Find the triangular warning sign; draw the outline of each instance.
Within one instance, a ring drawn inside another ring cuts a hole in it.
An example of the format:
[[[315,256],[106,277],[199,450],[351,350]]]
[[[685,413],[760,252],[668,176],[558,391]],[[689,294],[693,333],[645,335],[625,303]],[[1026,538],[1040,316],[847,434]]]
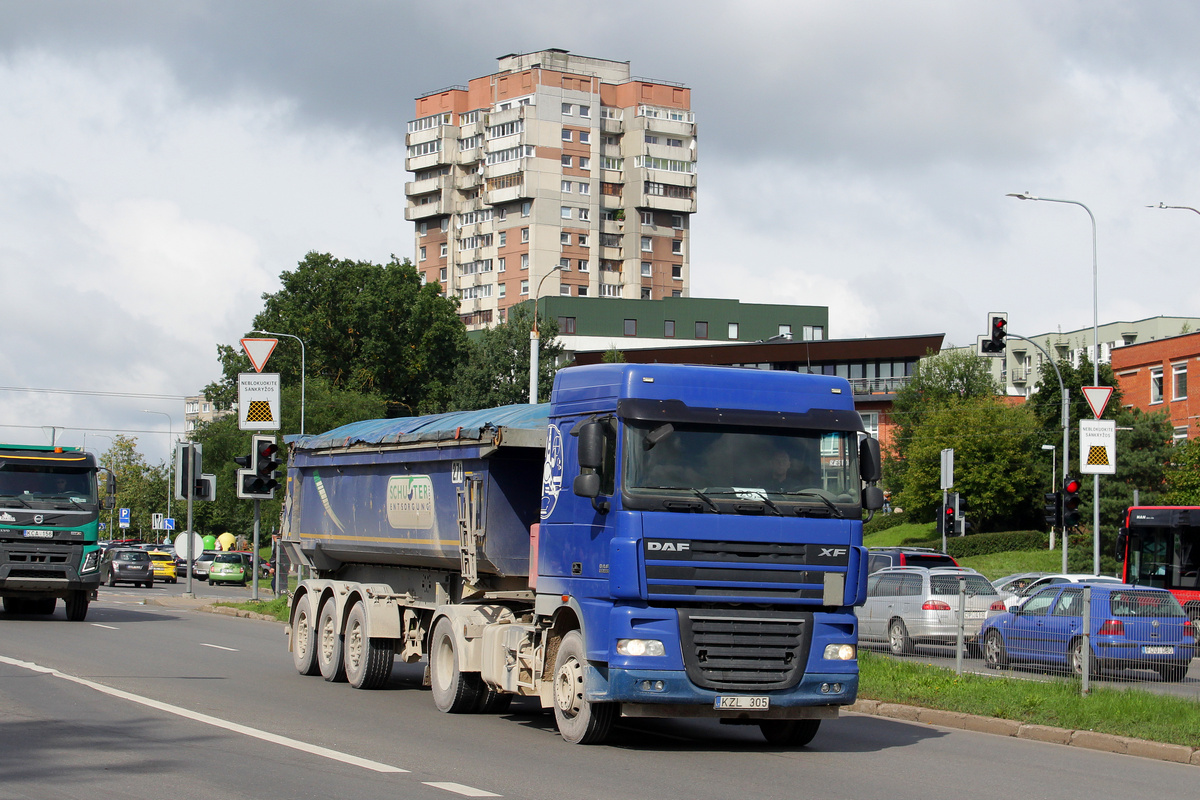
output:
[[[1101,386],[1083,386],[1082,391],[1096,419],[1100,419],[1109,400],[1113,392],[1113,387]]]
[[[278,343],[278,339],[268,338],[242,338],[240,342],[255,371],[261,373],[269,357]]]

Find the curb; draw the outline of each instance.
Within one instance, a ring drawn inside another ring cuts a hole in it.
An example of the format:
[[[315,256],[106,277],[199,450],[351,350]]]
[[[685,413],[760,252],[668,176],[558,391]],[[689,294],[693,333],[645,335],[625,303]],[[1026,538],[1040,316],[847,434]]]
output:
[[[1085,730],[1074,730],[955,712],[939,710],[873,700],[858,700],[852,705],[845,707],[845,711],[918,723],[1084,748],[1098,751],[1142,757],[1196,766],[1200,766],[1200,748],[1156,742]]]
[[[142,601],[144,605],[152,605],[171,608],[176,608],[272,622],[283,624],[273,616],[263,614],[225,606],[214,606],[211,600],[200,600],[146,598]]]

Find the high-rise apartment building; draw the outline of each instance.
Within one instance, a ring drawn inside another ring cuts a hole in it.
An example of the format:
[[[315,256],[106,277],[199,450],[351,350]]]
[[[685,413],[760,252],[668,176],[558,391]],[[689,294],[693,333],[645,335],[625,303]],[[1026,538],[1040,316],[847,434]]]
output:
[[[414,263],[426,282],[437,282],[446,294],[460,297],[463,320],[471,330],[504,321],[509,306],[547,295],[652,299],[688,296],[690,217],[695,211],[697,143],[689,89],[678,84],[631,77],[629,63],[577,56],[560,49],[499,57],[498,72],[416,98],[416,118],[408,124],[406,166],[415,178],[406,184],[406,218],[416,223]]]

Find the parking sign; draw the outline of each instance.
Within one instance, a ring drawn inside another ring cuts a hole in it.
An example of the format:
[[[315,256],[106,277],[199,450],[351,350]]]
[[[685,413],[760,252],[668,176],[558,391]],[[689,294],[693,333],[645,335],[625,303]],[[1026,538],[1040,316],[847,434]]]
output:
[[[130,527],[130,509],[126,508],[119,508],[119,528],[126,528]]]

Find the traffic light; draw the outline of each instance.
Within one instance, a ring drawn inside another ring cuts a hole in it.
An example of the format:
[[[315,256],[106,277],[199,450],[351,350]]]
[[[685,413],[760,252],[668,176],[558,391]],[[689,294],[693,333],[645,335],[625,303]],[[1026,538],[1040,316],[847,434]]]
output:
[[[278,446],[273,435],[253,435],[252,440],[252,453],[248,456],[235,457],[234,461],[245,468],[237,470],[238,497],[244,499],[273,499],[274,493],[279,484],[276,470],[281,462],[278,458]]]
[[[1080,479],[1069,475],[1064,481],[1062,497],[1062,526],[1067,529],[1079,526],[1081,518],[1080,506],[1081,500],[1079,493],[1082,487]]]
[[[1057,492],[1052,493],[1048,493],[1044,495],[1044,515],[1045,523],[1050,529],[1060,528],[1062,525],[1062,516],[1061,495]]]
[[[941,528],[944,535],[949,536],[954,535],[957,531],[955,521],[955,510],[956,496],[951,493],[947,498],[946,503],[942,510],[942,521]]]
[[[954,506],[955,512],[956,527],[955,532],[959,535],[965,535],[969,528],[969,524],[966,519],[967,505],[967,499],[960,492],[953,495],[955,502]]]
[[[188,500],[188,487],[191,487],[193,497],[197,497],[195,486],[199,482],[202,469],[202,447],[201,443],[185,442],[176,443],[174,498],[180,500]]]
[[[995,312],[989,316],[989,338],[982,341],[980,347],[984,353],[999,354],[1005,352],[1005,341],[1007,334],[1007,313]]]

